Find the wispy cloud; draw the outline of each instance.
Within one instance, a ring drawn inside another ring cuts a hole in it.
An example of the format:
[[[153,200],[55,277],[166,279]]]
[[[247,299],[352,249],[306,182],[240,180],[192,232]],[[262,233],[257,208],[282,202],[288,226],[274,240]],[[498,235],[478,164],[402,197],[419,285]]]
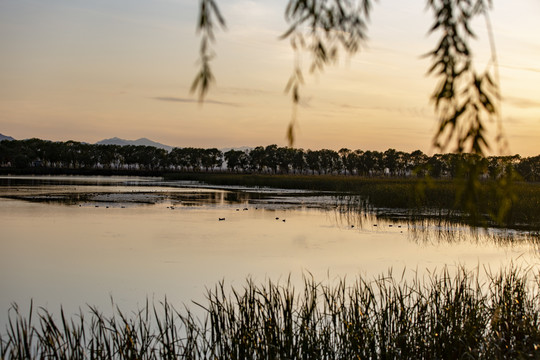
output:
[[[162,101],[170,102],[191,103],[199,103],[199,101],[195,99],[188,98],[174,97],[166,96],[163,96],[159,97],[154,97],[151,99]],[[204,100],[203,104],[211,104],[227,106],[238,107],[241,105],[235,103],[219,101],[215,100],[207,99],[205,100]]]
[[[427,107],[395,107],[373,106],[365,106],[353,105],[345,103],[332,103],[335,105],[343,109],[352,110],[371,110],[398,113],[402,115],[410,115],[420,117],[432,117],[435,113]]]
[[[509,104],[518,107],[523,108],[527,108],[540,107],[540,102],[526,98],[522,97],[504,97],[503,100],[504,101]]]
[[[503,120],[503,124],[508,125],[523,125],[524,122],[520,119],[515,117],[505,117]]]
[[[244,95],[242,96],[251,95],[273,95],[277,92],[264,89],[256,88],[233,87],[221,87],[220,90],[221,93],[236,95]]]
[[[500,67],[509,69],[516,70],[532,72],[540,72],[540,68],[527,67],[521,66],[502,65],[499,65]]]

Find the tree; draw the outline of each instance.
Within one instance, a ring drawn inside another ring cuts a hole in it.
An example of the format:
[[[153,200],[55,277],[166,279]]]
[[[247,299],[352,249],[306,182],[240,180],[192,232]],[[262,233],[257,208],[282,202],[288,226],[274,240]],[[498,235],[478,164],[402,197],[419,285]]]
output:
[[[224,159],[226,163],[227,169],[229,169],[229,171],[236,171],[238,166],[239,160],[238,162],[239,156],[239,151],[232,149],[224,153]]]
[[[336,151],[328,149],[323,149],[319,151],[320,166],[322,170],[326,173],[330,173],[337,172],[341,169],[341,164],[339,155]]]
[[[434,178],[439,178],[442,176],[443,172],[443,168],[444,164],[441,158],[441,154],[436,154],[429,159],[427,163],[427,171],[429,175],[430,176]],[[421,166],[420,171],[424,172],[423,166],[422,168]],[[419,173],[420,177],[421,176],[425,174]]]
[[[350,157],[352,153],[350,149],[346,148],[342,148],[338,151],[339,157],[340,155],[341,162],[345,170],[345,173],[349,172],[349,174],[352,174],[354,165],[353,164],[353,163],[349,157]]]
[[[425,55],[431,59],[432,64],[427,73],[436,78],[437,82],[431,98],[438,120],[438,126],[432,142],[435,148],[444,152],[449,149],[460,154],[472,154],[477,156],[464,157],[466,169],[460,172],[462,179],[462,193],[477,197],[480,190],[480,184],[476,178],[482,174],[484,165],[481,159],[493,145],[487,139],[486,122],[500,121],[498,105],[500,98],[497,71],[497,61],[489,17],[492,0],[427,0],[427,5],[433,14],[433,25],[427,30],[429,34],[438,33],[439,39],[433,49]],[[280,38],[288,39],[295,54],[293,71],[285,88],[290,95],[293,103],[293,114],[287,130],[290,147],[294,142],[297,105],[301,97],[301,88],[304,82],[304,71],[299,60],[306,51],[311,57],[309,72],[319,74],[328,66],[335,63],[341,53],[356,54],[366,42],[368,24],[374,0],[290,0],[284,12],[288,27]],[[201,37],[200,54],[200,69],[192,85],[192,92],[199,92],[199,101],[203,101],[213,80],[210,64],[214,52],[209,48],[215,39],[214,32],[216,26],[226,27],[215,0],[199,0],[200,8],[197,30]],[[478,16],[485,16],[492,49],[492,56],[486,69],[481,71],[475,70],[473,53],[469,45],[469,40],[475,37],[471,22]],[[510,188],[507,184],[512,182],[513,176],[510,171],[499,177],[499,187]],[[500,152],[506,149],[506,140],[500,132],[495,138]],[[469,201],[467,205],[468,210],[474,210]],[[496,191],[497,197],[505,192]]]
[[[231,171],[237,171],[239,166],[240,166],[240,159],[242,154],[246,154],[242,151],[232,149],[224,153],[224,158],[227,163],[227,168]]]
[[[387,149],[383,154],[383,169],[385,172],[387,168],[388,170],[389,175],[394,175],[397,173],[398,167],[398,152],[394,149]]]
[[[202,158],[201,163],[204,168],[205,168],[207,172],[209,169],[219,168],[221,167],[223,163],[223,159],[221,151],[220,151],[216,148],[212,148],[210,149],[204,149],[202,152]]]
[[[305,151],[302,149],[294,149],[293,163],[293,167],[297,172],[302,173],[303,173],[307,166],[306,160],[305,157]]]
[[[518,171],[523,178],[529,181],[540,181],[540,155],[533,157],[529,157],[521,160],[516,166]]]
[[[277,156],[277,152],[278,146],[274,144],[270,145],[268,145],[264,150],[264,155],[263,166],[270,170],[274,173],[277,173],[278,161]]]
[[[287,147],[280,147],[276,149],[276,155],[277,163],[279,167],[281,173],[284,173],[283,172],[288,174],[289,172],[292,168],[295,154],[295,150],[291,148]]]
[[[261,146],[256,147],[250,151],[250,167],[253,171],[257,171],[259,172],[263,169],[265,156],[265,148]]]
[[[305,157],[307,166],[311,171],[313,175],[317,170],[317,173],[320,173],[321,169],[320,155],[320,151],[314,151],[308,150],[306,153],[306,157]]]
[[[189,150],[185,148],[173,148],[169,155],[170,162],[173,167],[176,168],[186,171],[190,165],[189,158],[188,154]]]
[[[491,35],[488,15],[492,0],[427,0],[427,5],[433,14],[434,22],[428,33],[440,33],[440,39],[426,56],[431,57],[432,65],[427,72],[439,80],[431,97],[439,119],[439,126],[432,143],[438,148],[444,150],[452,146],[457,153],[469,152],[484,156],[489,146],[486,135],[485,122],[498,118],[498,110],[496,104],[499,97],[496,70],[497,59],[493,50],[490,65],[487,70],[480,72],[473,67],[473,54],[467,41],[475,36],[471,24],[475,17],[485,16],[488,21],[488,29]],[[305,73],[299,62],[300,55],[306,51],[311,59],[309,73],[321,73],[327,66],[335,63],[341,53],[355,55],[367,41],[368,24],[374,0],[290,0],[284,12],[288,27],[280,38],[289,40],[296,56],[292,74],[286,86],[286,91],[290,94],[295,108],[299,101]],[[199,100],[203,101],[214,79],[209,64],[214,55],[210,47],[215,40],[214,32],[217,26],[225,29],[225,21],[215,0],[200,0],[197,31],[201,37],[200,52],[200,69],[192,85],[192,92],[198,92]],[[295,109],[293,110],[293,118],[287,131],[291,146],[294,142]]]

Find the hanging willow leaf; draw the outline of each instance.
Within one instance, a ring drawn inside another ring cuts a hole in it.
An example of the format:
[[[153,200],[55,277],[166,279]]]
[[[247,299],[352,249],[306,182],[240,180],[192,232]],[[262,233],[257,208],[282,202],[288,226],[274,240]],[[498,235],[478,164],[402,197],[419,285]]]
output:
[[[290,38],[291,46],[297,55],[295,61],[298,62],[299,52],[309,52],[311,59],[311,63],[309,67],[311,73],[320,73],[329,65],[334,64],[343,50],[347,54],[352,55],[359,51],[362,45],[367,39],[367,24],[371,12],[373,0],[289,0],[285,12],[285,18],[289,25],[288,29],[281,35],[281,39]],[[290,94],[295,106],[300,102],[300,86],[304,83],[298,75],[297,67],[296,65],[294,71],[285,89]],[[295,116],[287,130],[287,136],[289,140],[293,139]]]
[[[492,4],[492,0],[427,0],[427,7],[433,11],[434,20],[428,34],[440,33],[440,38],[433,50],[424,55],[432,61],[427,74],[439,79],[431,97],[439,124],[433,140],[434,146],[443,152],[449,150],[470,155],[461,172],[464,185],[458,199],[462,209],[474,214],[478,209],[474,204],[478,200],[479,178],[484,166],[482,161],[490,147],[485,124],[492,122],[500,115],[496,105],[499,99],[498,76],[493,76],[489,73],[496,70],[496,57],[487,13]],[[304,83],[299,53],[307,52],[310,56],[310,73],[320,73],[329,65],[334,64],[342,52],[352,55],[358,52],[367,40],[367,27],[374,0],[289,0],[285,10],[285,18],[289,26],[279,39],[288,39],[295,54],[295,65],[284,91],[292,96],[293,114],[285,136],[293,146],[297,107],[300,102],[300,90]],[[210,60],[214,57],[210,47],[214,40],[215,23],[225,29],[225,22],[214,0],[200,0],[200,12],[197,30],[201,37],[200,60],[201,67],[191,87],[191,92],[198,92],[199,101],[203,101],[214,78],[210,68]],[[472,53],[468,41],[477,37],[471,27],[472,20],[481,15],[486,16],[492,49],[491,67],[482,72],[475,70]],[[498,136],[497,141],[503,138]]]
[[[440,82],[433,93],[432,98],[439,117],[439,129],[435,137],[434,144],[443,151],[455,144],[455,150],[459,152],[470,152],[483,156],[488,147],[484,132],[483,121],[490,121],[497,112],[491,95],[497,93],[497,86],[491,79],[488,72],[481,74],[477,73],[472,66],[473,56],[468,44],[467,39],[475,36],[469,24],[473,17],[487,11],[489,3],[483,0],[429,0],[428,5],[433,11],[435,18],[434,23],[429,32],[441,32],[441,39],[435,49],[427,55],[432,58],[432,65],[427,73],[440,78]],[[447,127],[451,125],[451,137],[445,137]],[[462,133],[453,129],[465,129]]]
[[[201,37],[201,41],[199,57],[200,68],[192,84],[190,91],[192,93],[198,93],[198,98],[199,102],[203,102],[205,97],[211,86],[215,81],[209,62],[213,59],[214,55],[209,45],[215,41],[214,28],[214,22],[216,21],[222,29],[226,28],[225,20],[216,4],[215,0],[199,0],[199,16],[196,31]]]

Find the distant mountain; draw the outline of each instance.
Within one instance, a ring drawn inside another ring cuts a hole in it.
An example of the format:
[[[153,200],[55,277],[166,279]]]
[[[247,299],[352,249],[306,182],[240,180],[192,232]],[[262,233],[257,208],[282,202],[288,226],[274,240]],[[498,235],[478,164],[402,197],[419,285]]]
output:
[[[13,137],[4,135],[2,134],[0,134],[0,141],[7,140],[16,140]]]
[[[97,144],[106,145],[118,145],[123,146],[127,145],[144,146],[151,146],[167,150],[168,151],[172,151],[173,147],[156,142],[146,138],[142,138],[135,140],[127,140],[116,137],[111,138],[102,140],[95,143]]]
[[[220,151],[222,151],[224,153],[230,150],[237,150],[246,152],[247,151],[251,151],[253,148],[254,147],[242,146],[241,147],[225,148],[220,149]]]

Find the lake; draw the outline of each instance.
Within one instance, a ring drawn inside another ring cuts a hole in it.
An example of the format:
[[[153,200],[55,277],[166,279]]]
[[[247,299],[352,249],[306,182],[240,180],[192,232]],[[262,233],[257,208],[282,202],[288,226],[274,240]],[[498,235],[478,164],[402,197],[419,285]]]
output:
[[[26,310],[31,300],[36,304],[57,313],[61,306],[70,314],[89,303],[106,311],[112,309],[111,300],[124,311],[132,311],[144,305],[147,299],[157,302],[165,298],[177,307],[204,299],[206,290],[223,281],[229,286],[242,287],[249,276],[258,284],[267,280],[301,282],[302,276],[313,276],[316,280],[325,281],[346,277],[352,280],[361,275],[372,279],[391,270],[395,276],[414,277],[448,266],[454,269],[458,267],[499,269],[513,265],[538,268],[540,263],[538,238],[524,232],[500,229],[473,229],[465,225],[440,223],[435,220],[408,221],[403,211],[387,209],[364,210],[361,199],[333,194],[262,188],[213,188],[196,183],[176,181],[167,182],[154,178],[106,177],[13,177],[0,177],[0,285],[0,327],[4,328],[10,306],[14,301]]]

